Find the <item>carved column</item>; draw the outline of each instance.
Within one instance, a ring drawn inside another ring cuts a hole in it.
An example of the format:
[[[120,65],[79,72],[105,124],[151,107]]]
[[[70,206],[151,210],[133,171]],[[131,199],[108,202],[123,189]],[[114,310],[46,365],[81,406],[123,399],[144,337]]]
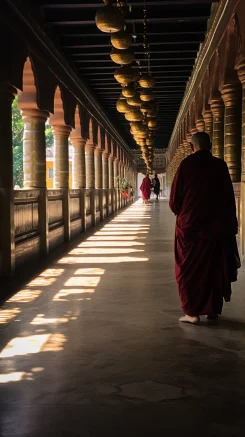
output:
[[[109,170],[108,168],[109,176],[109,187],[111,195],[111,210],[112,214],[115,210],[114,187],[114,161],[113,154],[110,154],[109,157]]]
[[[103,151],[102,156],[102,164],[103,182],[103,189],[105,193],[106,201],[106,215],[108,218],[109,214],[109,155],[107,151]]]
[[[70,241],[70,205],[69,182],[69,152],[68,139],[71,131],[71,127],[64,125],[53,124],[52,129],[54,137],[54,188],[63,190],[63,208],[64,230],[64,237],[65,241]]]
[[[95,191],[94,193],[95,185],[95,158],[94,156],[95,146],[92,142],[88,140],[85,146],[85,153],[86,175],[86,188],[91,190],[90,191],[90,199],[91,207],[92,221],[92,225],[95,226],[96,224],[96,214],[95,195]]]
[[[114,165],[113,169],[114,173],[114,178],[115,196],[115,211],[117,211],[119,207],[118,201],[119,201],[118,197],[119,185],[119,172],[118,167],[119,167],[118,163],[118,159],[116,157],[114,160]]]
[[[62,188],[69,189],[69,151],[68,140],[71,130],[70,126],[62,125],[53,125],[52,129],[54,137],[54,188]]]
[[[198,131],[199,132],[201,132],[205,131],[205,123],[203,118],[198,118],[200,119],[196,120],[196,127]]]
[[[80,133],[80,129],[74,129],[71,134],[71,140],[73,147],[72,173],[72,188],[76,189],[80,189],[80,206],[81,226],[81,230],[84,231],[86,230],[86,180],[85,152],[86,139],[82,138]]]
[[[241,186],[240,217],[240,236],[241,252],[243,260],[245,259],[245,59],[240,63],[238,67],[238,76],[240,81],[242,85],[242,136],[241,141],[242,145],[241,158]]]
[[[85,149],[86,139],[83,138],[79,135],[74,134],[76,133],[72,133],[71,136],[71,141],[73,146],[73,150],[72,173],[72,188],[76,189],[85,188],[86,186],[86,178],[85,155]]]
[[[10,85],[4,83],[0,83],[0,212],[0,274],[3,276],[10,276],[14,274],[15,266],[15,236],[14,213],[14,202],[13,179],[13,166],[12,143],[12,103],[17,90]]]
[[[232,182],[240,182],[241,178],[241,94],[239,85],[235,83],[233,84],[228,84],[224,86],[221,92],[225,107],[224,139],[224,157],[229,169],[230,174],[231,176]]]
[[[36,103],[28,101],[28,94],[23,93],[19,101],[19,108],[20,108],[24,124],[23,147],[23,162],[24,184],[24,188],[40,190],[39,211],[40,244],[40,249],[41,255],[47,255],[49,248],[48,225],[48,202],[46,186],[46,154],[45,131],[45,123],[49,115],[48,112],[40,110],[31,106],[36,106]]]
[[[95,149],[94,153],[95,163],[95,187],[98,191],[97,196],[98,194],[99,200],[100,222],[102,219],[103,221],[103,199],[102,186],[103,182],[102,165],[102,154],[103,150],[99,147],[97,146]]]
[[[211,110],[207,110],[203,112],[203,117],[205,124],[205,132],[208,133],[209,137],[210,137],[210,141],[212,141],[213,131],[213,116]]]
[[[46,188],[46,158],[45,135],[45,123],[49,115],[46,111],[42,111],[38,109],[25,109],[24,105],[26,102],[19,104],[24,124],[23,147],[23,161],[24,183],[24,188]]]
[[[222,100],[220,99],[213,99],[210,101],[210,105],[213,117],[213,125],[212,148],[212,152],[213,156],[218,157],[216,158],[224,159],[224,105]]]

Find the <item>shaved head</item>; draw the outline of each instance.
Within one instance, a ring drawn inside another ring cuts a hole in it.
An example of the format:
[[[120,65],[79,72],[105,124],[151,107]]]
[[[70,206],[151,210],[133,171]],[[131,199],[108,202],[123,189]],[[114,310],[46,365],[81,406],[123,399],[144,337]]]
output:
[[[192,140],[191,141],[195,149],[200,150],[204,150],[211,151],[212,146],[209,135],[205,132],[198,132],[192,136]]]

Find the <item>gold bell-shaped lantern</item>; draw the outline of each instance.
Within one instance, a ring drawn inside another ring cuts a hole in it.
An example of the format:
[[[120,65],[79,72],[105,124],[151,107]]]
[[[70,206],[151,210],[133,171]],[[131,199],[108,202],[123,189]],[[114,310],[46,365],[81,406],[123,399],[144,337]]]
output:
[[[134,97],[136,91],[133,85],[132,84],[127,86],[126,86],[122,88],[122,95],[126,98],[130,98]]]
[[[130,33],[125,30],[121,30],[121,31],[114,33],[111,37],[111,45],[117,49],[123,50],[127,49],[131,46],[132,42],[132,37]]]
[[[154,100],[155,98],[151,91],[149,89],[145,89],[140,93],[140,97],[142,101],[146,102]]]
[[[140,107],[142,104],[142,100],[141,102],[140,96],[138,92],[135,92],[135,95],[132,97],[127,99],[127,103],[131,106]]]
[[[135,82],[138,78],[138,71],[129,66],[124,66],[117,69],[114,74],[114,78],[122,85],[127,85],[130,83]]]
[[[126,100],[127,99],[122,99],[120,98],[117,102],[116,107],[118,112],[123,113],[130,112],[132,109],[128,104]]]
[[[143,88],[151,88],[155,85],[155,81],[153,77],[151,75],[147,74],[143,74],[140,79],[139,82],[140,86]]]
[[[132,110],[132,111],[125,113],[125,118],[129,121],[141,121],[143,118],[143,114],[138,110]]]
[[[124,19],[123,15],[121,11],[118,7],[113,6],[112,1],[113,0],[104,0],[104,3],[107,5],[97,10],[95,18],[96,25],[100,31],[107,33],[114,33],[123,30],[124,26]]]
[[[111,52],[110,56],[113,62],[114,62],[121,65],[127,65],[132,63],[134,59],[134,54],[132,49],[130,48],[125,50],[121,50],[113,48]]]

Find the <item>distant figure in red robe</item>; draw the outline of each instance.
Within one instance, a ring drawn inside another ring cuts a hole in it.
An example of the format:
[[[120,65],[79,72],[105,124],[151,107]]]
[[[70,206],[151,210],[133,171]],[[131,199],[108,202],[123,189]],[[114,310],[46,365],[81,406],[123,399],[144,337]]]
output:
[[[151,181],[148,174],[146,174],[145,178],[144,178],[140,187],[141,193],[142,191],[142,195],[143,203],[144,203],[148,204],[149,202],[150,197],[151,193]]]
[[[210,139],[207,133],[199,132],[192,136],[192,146],[194,153],[182,161],[173,181],[170,198],[170,208],[177,217],[176,223],[175,246],[175,271],[183,311],[186,315],[179,320],[183,322],[197,324],[200,320],[200,315],[205,315],[209,318],[215,318],[222,312],[223,300],[230,301],[231,295],[231,283],[237,279],[237,270],[239,262],[239,256],[235,237],[238,231],[238,225],[236,215],[236,208],[233,187],[226,163],[222,160],[212,156]]]

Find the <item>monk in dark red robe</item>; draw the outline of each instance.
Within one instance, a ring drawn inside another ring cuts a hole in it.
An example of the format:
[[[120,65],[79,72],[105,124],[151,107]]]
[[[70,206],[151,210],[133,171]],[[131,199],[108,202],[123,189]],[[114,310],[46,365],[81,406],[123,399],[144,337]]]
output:
[[[239,258],[235,237],[238,230],[235,201],[233,187],[226,163],[222,160],[214,157],[210,154],[211,146],[209,136],[204,132],[200,132],[192,136],[193,154],[184,159],[178,169],[173,182],[170,198],[170,208],[177,217],[176,223],[175,246],[175,269],[181,303],[185,315],[179,321],[197,324],[200,320],[199,315],[206,315],[211,318],[215,317],[222,312],[223,300],[230,301],[231,295],[231,282],[236,280],[237,259],[235,259],[235,254]]]
[[[149,201],[151,193],[151,181],[148,174],[146,174],[145,178],[144,178],[140,187],[140,189],[142,193],[142,198],[144,203],[149,203]]]

